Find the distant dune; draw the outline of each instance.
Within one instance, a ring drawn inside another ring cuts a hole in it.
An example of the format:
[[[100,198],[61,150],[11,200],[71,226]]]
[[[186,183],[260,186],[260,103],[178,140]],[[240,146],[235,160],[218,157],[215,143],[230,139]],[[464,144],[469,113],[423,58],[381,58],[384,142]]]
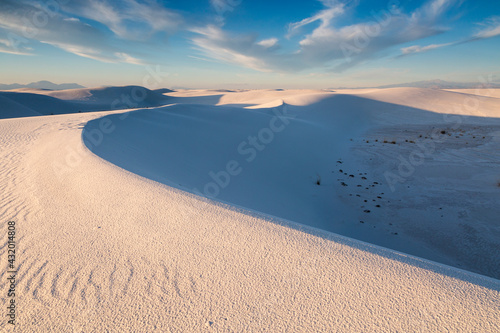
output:
[[[380,86],[376,88],[386,89],[384,88],[407,87],[421,88],[436,89],[464,89],[489,88],[496,89],[500,88],[500,83],[494,83],[472,82],[451,82],[437,79],[439,80],[430,80],[413,82]]]
[[[174,90],[169,89],[165,88],[161,88],[161,89],[152,90],[154,91],[161,94],[174,92]]]
[[[38,115],[47,115],[109,110],[138,108],[158,106],[168,103],[168,98],[157,92],[152,91],[146,88],[137,86],[125,86],[121,87],[109,87],[87,88],[63,90],[54,91],[50,90],[28,89],[24,88],[13,91],[0,91],[0,98],[5,101],[0,108],[0,118],[23,117]],[[23,108],[18,108],[19,104]]]

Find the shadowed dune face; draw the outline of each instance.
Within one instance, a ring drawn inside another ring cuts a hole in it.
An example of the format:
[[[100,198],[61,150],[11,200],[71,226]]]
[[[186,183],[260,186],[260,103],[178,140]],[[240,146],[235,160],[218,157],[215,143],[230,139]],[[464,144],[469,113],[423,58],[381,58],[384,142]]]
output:
[[[39,115],[51,115],[84,112],[139,108],[150,107],[164,105],[168,103],[169,98],[161,94],[139,86],[126,86],[122,87],[113,87],[91,88],[76,89],[56,91],[44,90],[39,90],[28,92],[18,92],[0,91],[0,99],[3,101],[0,110],[0,119],[6,118],[25,117]]]
[[[112,115],[89,122],[82,133],[84,142],[91,151],[114,164],[141,176],[215,200],[286,219],[496,277],[500,276],[496,263],[500,261],[495,231],[498,227],[489,215],[473,209],[475,204],[449,200],[453,196],[465,201],[468,196],[476,196],[479,201],[491,200],[482,208],[500,213],[493,203],[499,193],[483,191],[487,181],[479,187],[464,188],[464,184],[473,183],[476,175],[489,180],[500,157],[494,157],[493,164],[468,168],[464,161],[472,161],[464,141],[447,135],[459,131],[481,132],[486,139],[469,143],[479,151],[488,151],[495,141],[495,132],[500,124],[497,118],[457,117],[353,95],[316,93],[291,96],[280,107],[247,109],[204,105],[173,105],[159,109],[137,111],[122,115]],[[400,156],[410,156],[436,127],[446,132],[446,137],[440,135],[441,144],[426,156],[413,174],[399,182],[387,176],[388,172],[399,176]],[[251,102],[247,97],[232,96],[229,100]],[[443,203],[446,214],[437,207],[430,209],[437,202]],[[441,171],[452,169],[463,170],[454,175]],[[109,133],[102,133],[103,123],[109,128]],[[455,159],[442,159],[451,154]],[[476,237],[469,237],[472,229]],[[479,256],[483,261],[473,260]]]

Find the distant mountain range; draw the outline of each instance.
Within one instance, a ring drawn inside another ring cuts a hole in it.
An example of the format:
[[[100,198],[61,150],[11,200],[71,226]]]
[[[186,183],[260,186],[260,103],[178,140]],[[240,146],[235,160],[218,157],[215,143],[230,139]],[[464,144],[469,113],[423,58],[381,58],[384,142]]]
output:
[[[500,83],[491,83],[469,82],[451,82],[440,80],[429,80],[425,81],[421,81],[407,83],[379,86],[376,88],[384,88],[407,87],[423,88],[440,89],[463,89],[486,88],[500,88]]]
[[[39,81],[28,84],[24,85],[15,83],[13,84],[0,84],[0,90],[10,90],[24,88],[39,89],[56,90],[77,89],[81,88],[85,88],[85,87],[75,83],[70,83],[56,84],[49,81]]]
[[[500,83],[486,83],[488,84],[477,82],[452,82],[436,79],[438,80],[432,80],[395,84],[372,87],[359,87],[362,88],[386,88],[409,87],[419,88],[440,89],[464,89],[487,88],[500,88]],[[70,83],[56,84],[49,81],[39,81],[24,85],[15,83],[16,84],[0,84],[0,90],[9,90],[25,88],[51,90],[57,90],[76,89],[85,88],[85,87],[75,83]],[[157,89],[154,91],[161,93],[166,93],[174,91],[172,90],[164,88],[162,89]],[[348,87],[338,87],[333,89],[345,89]]]

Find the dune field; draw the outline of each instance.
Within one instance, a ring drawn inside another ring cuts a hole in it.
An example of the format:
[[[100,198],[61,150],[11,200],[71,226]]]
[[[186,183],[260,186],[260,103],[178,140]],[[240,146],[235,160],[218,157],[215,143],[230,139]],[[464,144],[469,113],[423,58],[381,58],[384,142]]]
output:
[[[261,332],[428,332],[432,331],[495,332],[500,330],[500,100],[499,89],[449,90],[411,88],[323,90],[152,90],[135,86],[54,91],[27,89],[0,92],[0,232],[0,303],[7,319],[11,285],[8,272],[15,269],[16,326],[0,320],[0,331],[33,332]],[[10,268],[8,255],[13,238],[15,243],[15,260]],[[15,224],[15,239],[9,235]]]

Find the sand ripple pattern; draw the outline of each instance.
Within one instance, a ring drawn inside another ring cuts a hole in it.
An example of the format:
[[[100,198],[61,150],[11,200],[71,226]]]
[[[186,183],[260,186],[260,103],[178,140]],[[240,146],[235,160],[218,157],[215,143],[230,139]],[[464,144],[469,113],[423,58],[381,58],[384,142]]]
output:
[[[8,326],[4,317],[0,321],[0,332],[183,332],[301,331],[437,331],[442,330],[488,332],[498,331],[500,323],[499,296],[500,282],[434,264],[329,234],[314,235],[247,215],[219,204],[200,201],[193,196],[129,173],[85,151],[81,139],[82,124],[100,114],[75,114],[49,117],[0,120],[0,187],[2,195],[0,211],[0,306],[4,309],[7,301],[6,260],[6,221],[16,220],[18,228],[16,301],[19,305],[16,328]],[[54,165],[66,166],[63,172],[55,172]]]

